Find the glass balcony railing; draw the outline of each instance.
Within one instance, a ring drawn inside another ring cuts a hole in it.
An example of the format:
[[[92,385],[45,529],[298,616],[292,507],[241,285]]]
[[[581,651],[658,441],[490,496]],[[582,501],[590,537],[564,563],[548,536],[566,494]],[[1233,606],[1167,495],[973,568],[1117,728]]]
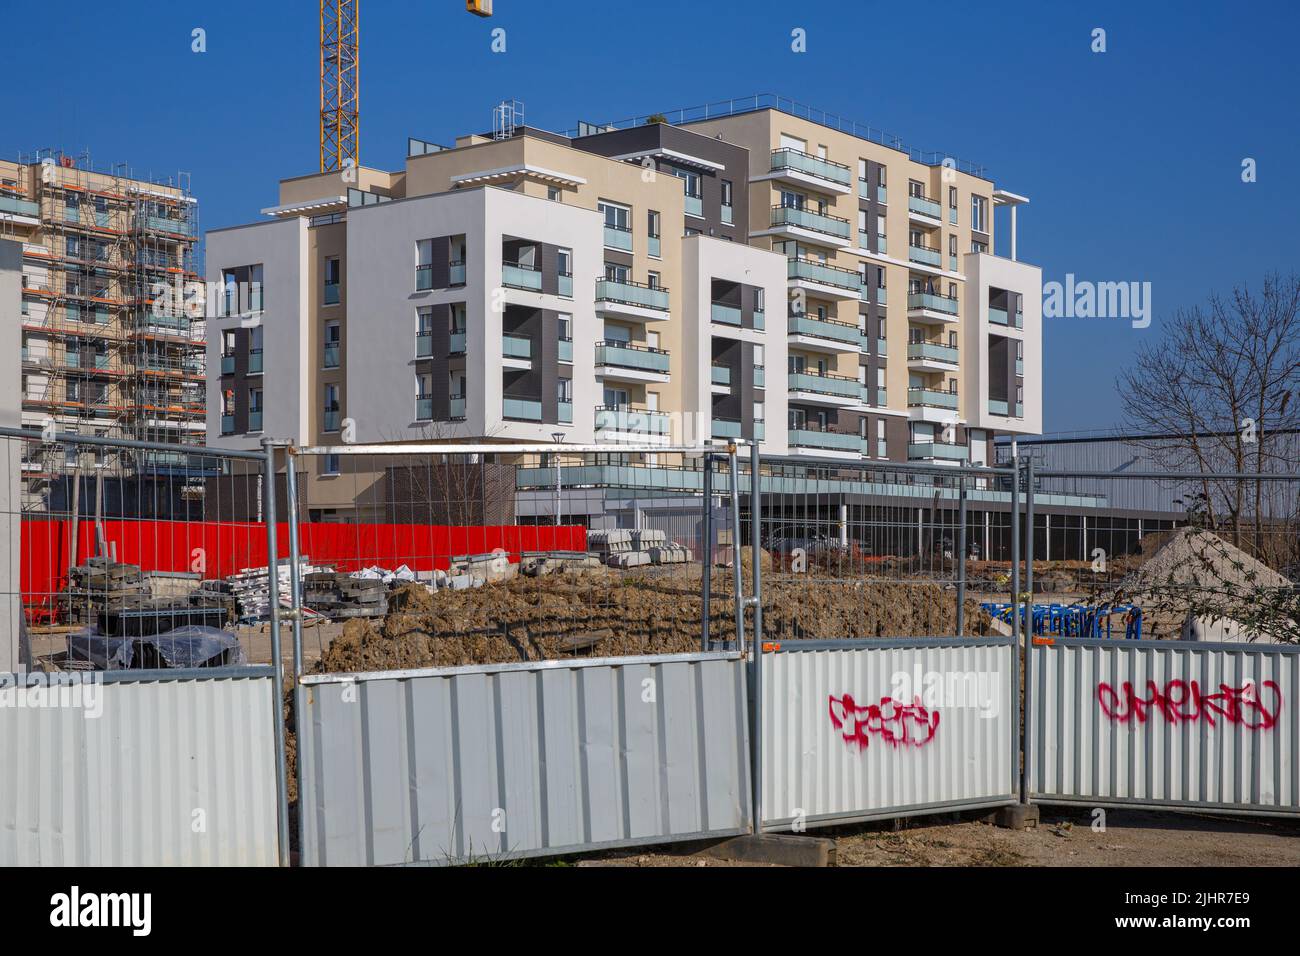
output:
[[[909,211],[937,220],[941,219],[942,213],[940,203],[927,197],[909,194],[908,201]]]
[[[221,434],[233,434],[235,430],[235,421],[233,415],[222,415],[221,420]]]
[[[1024,373],[1024,365],[1023,360],[1017,359],[1015,362],[1015,374],[1018,376],[1023,377]]]
[[[563,424],[572,424],[573,420],[573,402],[559,401],[557,404],[557,413],[558,421]]]
[[[882,185],[877,187],[877,201],[882,204],[887,204],[887,188]]]
[[[263,412],[259,410],[249,412],[249,432],[259,432],[263,430]]]
[[[607,223],[604,228],[604,245],[609,248],[631,252],[633,247],[633,239],[631,230],[624,227],[612,226]]]
[[[774,206],[771,210],[770,224],[773,228],[786,227],[796,227],[824,234],[847,241],[851,234],[851,223],[845,219],[791,206]]]
[[[941,264],[941,253],[939,249],[909,244],[908,256],[910,261],[921,264],[937,267]]]
[[[416,403],[416,420],[421,421],[431,421],[433,417],[433,401],[431,397],[423,396],[417,396]]]
[[[772,150],[770,170],[775,171],[790,170],[808,175],[846,187],[850,185],[851,178],[849,166],[837,163],[790,148]]]
[[[789,444],[794,447],[801,447],[844,452],[854,454],[861,454],[865,443],[859,434],[852,433],[804,428],[790,428],[788,438]]]
[[[573,363],[573,343],[572,339],[559,339],[558,360],[562,362]]]
[[[323,414],[323,431],[328,432],[335,432],[339,431],[340,423],[340,412],[337,410],[326,410]]]
[[[731,370],[729,366],[715,364],[711,366],[711,382],[713,385],[730,386],[732,378]]]
[[[226,375],[233,374],[235,370],[235,355],[221,355],[221,374]]]
[[[887,289],[884,287],[877,287],[875,290],[875,301],[882,306],[887,305]]]
[[[990,414],[1003,416],[1021,418],[1023,417],[1023,406],[1020,402],[1014,405],[1014,414],[1012,414],[1007,401],[988,399],[988,410]]]
[[[888,356],[887,347],[887,340],[883,338],[877,338],[876,341],[875,351],[877,355],[884,357]]]
[[[145,218],[145,230],[187,236],[192,236],[194,232],[192,224],[184,221],[163,217],[150,216]],[[110,216],[106,213],[97,213],[97,219],[102,217],[104,221],[98,224],[106,227]]]
[[[869,181],[865,179],[859,178],[858,181],[858,196],[863,199],[870,199],[871,193],[871,189]]]
[[[603,278],[596,281],[596,301],[601,302],[614,302],[666,312],[670,309],[669,289],[650,286],[628,280],[619,280]]]
[[[0,196],[0,211],[31,218],[40,218],[40,208],[38,203],[7,196]]]
[[[862,291],[862,279],[859,273],[849,270],[825,264],[814,260],[801,258],[789,258],[787,262],[787,275],[789,279],[809,281],[845,290],[859,296]]]
[[[858,326],[833,320],[815,318],[808,315],[788,317],[788,334],[801,335],[837,341],[860,348],[860,334]]]
[[[954,364],[958,364],[958,351],[956,347],[936,343],[918,342],[908,344],[907,355],[908,359],[923,360],[930,360]]]
[[[861,396],[861,385],[856,379],[842,376],[805,372],[788,372],[788,386],[791,391],[800,391],[855,400],[859,400]]]
[[[955,461],[966,461],[970,455],[968,446],[934,442],[923,442],[908,444],[908,459],[933,459]]]
[[[647,240],[647,251],[649,256],[656,258],[661,258],[661,238],[658,236],[649,236]]]
[[[466,350],[466,332],[453,330],[450,334],[449,343],[449,350],[451,354],[463,354]]]
[[[453,396],[450,397],[449,411],[451,420],[463,420],[466,416],[464,396]]]
[[[416,291],[422,291],[432,289],[432,265],[417,265],[416,270]]]
[[[759,388],[766,388],[765,381],[765,367],[762,365],[756,365],[753,367],[754,383],[754,387]]]
[[[323,349],[323,368],[335,368],[339,367],[340,359],[340,344],[336,342],[331,343],[325,343]]]
[[[503,397],[503,417],[510,419],[516,419],[534,421],[540,421],[542,417],[542,404],[540,400],[523,399],[507,397]]]
[[[724,204],[720,207],[721,211],[721,222],[724,224],[730,225],[734,223],[734,207],[731,205]]]
[[[463,286],[466,282],[466,265],[464,261],[453,261],[449,263],[449,286]]]
[[[502,282],[503,286],[534,291],[540,291],[542,287],[542,272],[534,268],[516,263],[502,263]]]
[[[910,292],[908,296],[908,310],[924,310],[940,312],[955,316],[958,311],[958,303],[956,299],[952,299],[938,294],[926,292]]]
[[[502,356],[508,358],[530,360],[532,356],[532,341],[527,337],[509,334],[503,334],[502,339]]]
[[[622,405],[618,406],[597,406],[595,410],[595,428],[597,432],[610,431],[623,433],[661,436],[669,434],[669,417],[667,413],[631,406]]]
[[[882,387],[878,387],[873,390],[869,387],[865,389],[864,394],[868,396],[874,393],[874,405],[878,407],[888,407],[888,393],[886,388]]]
[[[263,372],[263,349],[250,349],[248,359],[248,374],[259,374]]]
[[[595,352],[595,365],[600,366],[611,366],[667,374],[669,370],[669,355],[667,351],[619,342],[597,342]]]
[[[416,358],[427,358],[432,356],[433,348],[433,337],[431,332],[416,333]]]
[[[742,437],[743,431],[743,424],[737,420],[713,417],[711,423],[711,435],[715,438],[729,439]]]
[[[557,292],[560,297],[573,298],[573,278],[571,274],[560,273],[557,277]]]
[[[684,210],[687,215],[691,215],[697,217],[702,217],[702,197],[688,195],[685,196],[684,205]]]
[[[958,408],[958,395],[954,393],[918,388],[908,388],[908,407],[930,407],[955,410]]]
[[[958,268],[958,263],[957,256],[950,254],[948,258],[948,270],[952,272],[956,272]]]
[[[324,305],[337,305],[340,300],[340,287],[338,283],[327,283],[324,287],[323,299]]]
[[[735,326],[740,326],[742,321],[742,310],[739,308],[714,302],[711,306],[711,320],[717,323]]]
[[[1005,326],[1009,325],[1007,310],[990,306],[988,310],[990,323]]]

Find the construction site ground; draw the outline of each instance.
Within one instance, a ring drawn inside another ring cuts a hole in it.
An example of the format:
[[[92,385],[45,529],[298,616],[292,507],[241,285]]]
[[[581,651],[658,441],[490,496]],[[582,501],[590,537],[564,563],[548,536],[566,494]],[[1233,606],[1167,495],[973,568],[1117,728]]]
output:
[[[1092,811],[1044,807],[1038,827],[1022,830],[1003,829],[987,823],[953,817],[925,817],[846,827],[809,830],[807,836],[834,839],[837,867],[939,866],[1010,867],[1063,866],[1165,866],[1169,867],[1300,866],[1300,821],[1131,810],[1106,810],[1104,832],[1092,829]],[[696,846],[684,848],[660,847],[586,856],[568,861],[576,866],[759,866],[771,864],[741,863],[700,855]]]

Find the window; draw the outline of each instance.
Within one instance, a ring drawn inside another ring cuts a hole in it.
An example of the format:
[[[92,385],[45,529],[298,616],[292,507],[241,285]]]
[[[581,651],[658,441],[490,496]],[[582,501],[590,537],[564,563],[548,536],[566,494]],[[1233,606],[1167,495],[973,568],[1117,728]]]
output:
[[[886,168],[883,164],[878,167],[879,172],[878,179],[878,184],[881,186],[887,186],[886,175]]]
[[[340,427],[340,393],[339,386],[335,384],[328,384],[324,386],[323,421],[323,432],[337,432]]]
[[[732,224],[733,220],[733,185],[732,181],[722,179],[721,184],[722,189],[721,192],[722,197],[721,202],[721,219],[724,224]]]
[[[988,249],[987,243],[975,240],[972,240],[971,247],[971,253],[986,253]]]
[[[988,233],[987,213],[988,207],[988,202],[987,198],[979,196],[972,196],[971,225],[972,230]]]
[[[339,368],[340,357],[341,327],[339,321],[330,321],[325,324],[324,331],[324,349],[323,368]]]
[[[321,474],[324,476],[335,476],[340,474],[341,462],[341,456],[338,454],[328,454],[323,457]]]
[[[958,191],[956,187],[950,186],[948,190],[948,195],[949,217],[950,224],[956,225],[958,222]]]
[[[604,217],[606,227],[626,232],[630,230],[630,209],[625,206],[618,205],[604,201],[598,201],[598,209]]]
[[[623,264],[610,262],[605,262],[605,276],[607,280],[622,283],[626,283],[630,277],[629,267]]]
[[[564,341],[572,341],[572,317],[568,314],[557,314],[557,332],[559,340]]]
[[[340,261],[338,257],[327,257],[324,262],[324,305],[337,305],[339,301],[340,270]]]
[[[433,252],[431,239],[417,240],[416,291],[432,289],[432,264]]]
[[[552,186],[547,186],[547,197],[549,201],[562,202],[562,192],[560,188]]]
[[[248,394],[249,398],[248,427],[248,432],[259,432],[263,430],[263,390],[259,388],[251,388]]]
[[[572,383],[571,379],[565,378],[557,378],[557,400],[561,403],[572,403]]]
[[[754,311],[760,313],[765,312],[765,289],[761,288],[754,288]]]
[[[647,285],[652,289],[660,289],[660,273],[652,271],[648,273]]]
[[[261,374],[263,370],[263,327],[259,325],[249,329],[249,341],[248,374]]]

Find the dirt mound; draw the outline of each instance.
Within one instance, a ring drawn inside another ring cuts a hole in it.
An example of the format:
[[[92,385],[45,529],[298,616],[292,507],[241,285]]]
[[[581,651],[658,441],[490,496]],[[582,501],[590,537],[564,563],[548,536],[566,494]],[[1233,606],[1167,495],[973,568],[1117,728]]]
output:
[[[515,662],[586,656],[617,656],[690,652],[700,649],[701,598],[698,571],[692,578],[683,573],[666,576],[562,575],[535,579],[521,578],[469,590],[430,593],[418,585],[405,585],[391,596],[389,614],[380,621],[353,619],[326,651],[317,669],[323,672],[348,672]],[[955,596],[936,585],[822,582],[804,575],[765,583],[764,639],[931,636],[955,632]],[[719,571],[713,576],[710,635],[714,641],[735,640],[731,575]],[[967,602],[966,618],[971,634],[993,634],[988,618],[973,600]]]

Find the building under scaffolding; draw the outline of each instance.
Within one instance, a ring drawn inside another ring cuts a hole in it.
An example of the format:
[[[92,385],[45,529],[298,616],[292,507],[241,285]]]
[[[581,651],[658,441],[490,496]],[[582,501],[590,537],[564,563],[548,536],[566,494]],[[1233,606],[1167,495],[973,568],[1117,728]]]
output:
[[[22,242],[22,424],[39,429],[53,419],[57,430],[178,445],[204,443],[205,360],[204,297],[197,255],[198,209],[184,174],[164,183],[135,178],[125,166],[98,172],[84,159],[49,149],[13,162],[0,161],[0,237]],[[184,453],[142,452],[115,455],[113,460],[72,461],[34,444],[23,463],[25,506],[29,511],[55,508],[70,498],[71,487],[107,473],[123,492],[122,510],[171,513],[174,507],[156,502],[146,483],[186,467]]]

